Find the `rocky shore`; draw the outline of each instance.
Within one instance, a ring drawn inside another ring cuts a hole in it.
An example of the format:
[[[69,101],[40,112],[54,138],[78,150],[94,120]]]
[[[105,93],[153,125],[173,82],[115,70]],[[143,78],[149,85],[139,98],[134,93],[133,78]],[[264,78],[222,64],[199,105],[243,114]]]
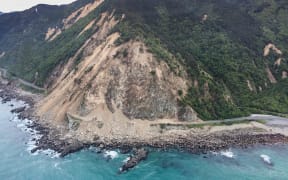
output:
[[[0,82],[0,98],[2,99],[2,103],[5,103],[11,101],[12,99],[16,99],[22,101],[23,101],[27,104],[32,107],[35,103],[34,99],[32,97],[28,96],[21,95],[21,94],[17,92],[18,88],[17,85],[12,83],[4,84]]]
[[[0,84],[0,95],[3,104],[14,99],[24,101],[29,105],[26,107],[15,108],[12,112],[18,114],[19,119],[29,119],[34,120],[32,124],[28,126],[38,131],[42,136],[36,142],[37,147],[31,150],[32,154],[38,150],[42,150],[51,149],[59,153],[61,158],[69,154],[91,146],[97,147],[101,150],[106,150],[119,149],[121,153],[129,153],[133,152],[129,160],[122,166],[121,171],[122,172],[126,171],[136,166],[140,161],[145,160],[148,154],[148,151],[142,148],[152,148],[163,150],[175,149],[180,151],[184,151],[196,154],[224,150],[228,149],[232,147],[243,148],[256,145],[263,145],[283,143],[288,143],[288,137],[281,134],[265,132],[265,133],[256,129],[235,129],[233,130],[210,133],[191,134],[187,133],[182,135],[174,136],[162,136],[151,139],[144,140],[124,138],[112,139],[101,139],[100,137],[96,137],[90,142],[81,142],[75,138],[63,138],[63,135],[58,130],[39,123],[33,115],[33,108],[36,100],[31,97],[24,96],[16,92],[17,87],[12,85],[6,85]]]
[[[124,172],[129,170],[130,169],[135,167],[140,162],[147,159],[148,153],[148,151],[143,148],[137,150],[135,150],[132,156],[130,156],[128,161],[120,168],[120,172]]]
[[[38,150],[52,149],[60,154],[60,158],[67,155],[91,146],[99,148],[101,153],[105,150],[110,150],[119,149],[121,153],[133,154],[127,162],[122,166],[120,171],[121,173],[129,170],[134,167],[140,162],[146,159],[148,152],[144,148],[159,149],[157,150],[167,151],[170,149],[174,149],[181,151],[189,152],[195,154],[205,154],[212,151],[217,152],[222,150],[226,150],[230,148],[245,148],[260,145],[288,144],[288,137],[278,134],[255,134],[252,129],[240,130],[236,130],[211,134],[207,135],[191,136],[166,137],[161,137],[149,140],[150,141],[141,141],[125,139],[117,139],[104,141],[100,140],[96,140],[93,142],[80,142],[74,139],[66,139],[64,140],[60,138],[59,134],[55,133],[55,130],[50,130],[35,124],[35,128],[43,135],[37,142],[37,147],[31,151],[32,153]]]

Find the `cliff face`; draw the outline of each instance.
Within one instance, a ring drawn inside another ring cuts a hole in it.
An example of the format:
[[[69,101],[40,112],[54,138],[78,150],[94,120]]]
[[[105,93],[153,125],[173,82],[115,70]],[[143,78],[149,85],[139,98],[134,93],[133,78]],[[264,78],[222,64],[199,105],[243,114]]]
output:
[[[189,86],[189,82],[185,73],[181,77],[172,72],[165,62],[157,60],[148,50],[143,42],[134,40],[118,45],[114,44],[120,36],[118,32],[110,34],[111,30],[124,19],[120,19],[116,20],[113,13],[103,12],[99,20],[94,23],[97,24],[98,29],[83,45],[75,56],[71,58],[66,64],[62,64],[55,69],[53,78],[50,78],[50,91],[47,97],[43,101],[38,104],[38,115],[43,119],[56,125],[63,125],[75,131],[84,132],[87,127],[92,127],[96,128],[100,126],[103,132],[108,132],[114,128],[118,124],[128,123],[132,120],[138,121],[141,125],[141,120],[160,121],[164,119],[171,122],[180,120],[185,121],[193,121],[198,120],[196,112],[190,107],[179,102],[179,99],[186,94]],[[80,64],[76,62],[80,52],[82,54]]]

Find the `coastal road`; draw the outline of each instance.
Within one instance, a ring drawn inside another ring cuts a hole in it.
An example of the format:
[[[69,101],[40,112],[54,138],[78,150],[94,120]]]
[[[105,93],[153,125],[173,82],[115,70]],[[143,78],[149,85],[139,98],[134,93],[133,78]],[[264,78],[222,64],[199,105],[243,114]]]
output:
[[[36,90],[43,91],[44,91],[45,93],[46,89],[38,86],[34,84],[29,82],[17,77],[13,76],[13,79],[16,80],[21,84]],[[0,72],[2,77],[6,79],[8,78],[7,75],[7,70],[3,68],[0,68]]]
[[[268,115],[254,114],[248,117],[249,118],[252,120],[264,120],[266,121],[266,125],[272,126],[283,127],[288,127],[288,118],[280,117],[278,116]]]
[[[235,122],[242,121],[247,121],[245,120],[253,121],[262,120],[266,121],[266,125],[278,127],[288,127],[288,118],[286,118],[278,116],[271,115],[259,114],[252,114],[252,115],[245,117],[233,118],[229,119],[219,120],[206,121],[200,124],[207,124],[207,125],[215,123]]]
[[[42,87],[37,86],[34,84],[26,81],[22,79],[18,78],[18,81],[22,84],[29,87],[40,91],[44,91],[45,93],[46,89],[44,88],[40,88]]]
[[[173,125],[198,125],[211,125],[221,123],[225,123],[229,124],[230,121],[232,125],[234,121],[236,123],[241,123],[242,120],[244,122],[242,123],[249,121],[264,121],[265,123],[265,125],[273,127],[280,127],[287,128],[288,126],[288,118],[286,118],[278,116],[261,114],[251,114],[250,116],[235,118],[220,120],[213,120],[197,122],[182,122],[180,123],[175,121],[173,122],[161,122],[153,124],[154,125],[160,124]]]

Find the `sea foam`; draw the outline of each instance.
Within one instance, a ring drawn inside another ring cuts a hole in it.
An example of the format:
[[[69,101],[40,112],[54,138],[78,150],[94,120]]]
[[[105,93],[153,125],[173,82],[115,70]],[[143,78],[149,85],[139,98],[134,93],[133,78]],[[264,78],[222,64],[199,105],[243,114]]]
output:
[[[268,155],[262,154],[260,156],[264,162],[270,165],[272,164],[271,159]]]
[[[118,153],[115,151],[105,151],[104,153],[104,157],[107,158],[109,158],[114,159],[118,157]]]
[[[130,159],[130,157],[125,158],[122,162],[124,163],[127,163]]]
[[[221,151],[220,153],[221,155],[226,157],[229,158],[234,158],[235,157],[234,153],[230,150],[225,150],[227,151]]]
[[[38,131],[32,128],[29,128],[29,125],[33,125],[33,121],[28,119],[21,120],[17,117],[16,113],[15,115],[11,120],[11,121],[16,123],[16,127],[23,131],[24,132],[28,133],[30,135],[29,140],[25,143],[27,146],[26,150],[29,152],[37,147],[37,142],[42,136]],[[35,152],[30,154],[34,155],[43,154],[48,156],[52,158],[58,158],[60,155],[61,154],[56,152],[56,151],[49,149],[45,150],[38,150]],[[26,105],[25,105],[26,107],[28,106]]]

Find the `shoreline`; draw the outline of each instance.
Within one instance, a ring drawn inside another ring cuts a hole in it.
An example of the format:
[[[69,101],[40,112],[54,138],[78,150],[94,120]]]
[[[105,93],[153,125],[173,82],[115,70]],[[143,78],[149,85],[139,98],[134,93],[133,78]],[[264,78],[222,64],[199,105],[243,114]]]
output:
[[[194,154],[205,154],[209,152],[217,152],[231,148],[246,148],[261,145],[288,144],[288,137],[282,134],[273,132],[265,131],[256,127],[233,129],[229,130],[225,129],[213,132],[199,133],[192,133],[188,131],[182,135],[176,134],[172,134],[155,137],[146,140],[134,138],[123,138],[101,139],[100,137],[96,137],[91,141],[80,141],[76,138],[71,137],[67,138],[56,128],[50,127],[37,119],[34,114],[34,110],[36,102],[40,97],[32,94],[28,95],[21,93],[16,85],[10,85],[0,84],[0,96],[2,99],[2,103],[6,103],[14,99],[23,101],[29,106],[16,112],[14,112],[20,120],[28,119],[33,121],[33,123],[27,127],[35,130],[42,136],[38,139],[36,139],[35,148],[31,150],[31,154],[39,150],[46,150],[50,149],[60,154],[60,157],[64,157],[72,153],[91,147],[91,146],[99,148],[99,153],[105,150],[112,150],[119,149],[121,153],[126,154],[133,152],[134,156],[131,157],[136,157],[134,164],[131,168],[137,165],[140,161],[145,159],[148,154],[142,153],[143,157],[137,160],[137,157],[143,148],[150,148],[165,151],[172,149],[188,152]],[[126,162],[123,166],[128,164],[132,161],[130,157],[130,161]]]

